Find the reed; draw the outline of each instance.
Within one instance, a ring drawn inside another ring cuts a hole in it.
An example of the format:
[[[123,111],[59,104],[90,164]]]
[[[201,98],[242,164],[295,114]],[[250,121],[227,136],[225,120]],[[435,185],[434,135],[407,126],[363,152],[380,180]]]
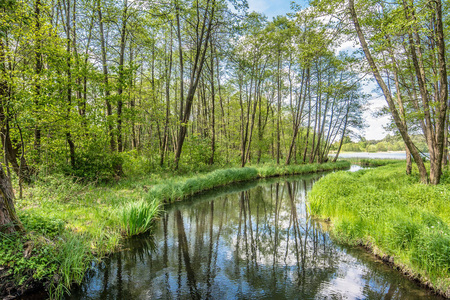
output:
[[[119,216],[122,227],[122,229],[127,236],[131,236],[140,234],[146,232],[151,229],[155,222],[156,217],[160,214],[160,201],[156,199],[152,201],[146,201],[142,200],[125,204],[123,207],[117,210],[117,215]]]

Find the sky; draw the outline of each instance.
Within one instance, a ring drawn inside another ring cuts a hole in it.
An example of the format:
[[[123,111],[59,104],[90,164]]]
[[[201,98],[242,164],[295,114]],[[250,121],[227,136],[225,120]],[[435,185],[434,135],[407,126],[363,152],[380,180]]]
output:
[[[375,117],[374,113],[386,105],[386,101],[375,92],[372,92],[376,86],[374,82],[364,88],[364,92],[374,95],[373,98],[369,100],[364,112],[363,117],[368,127],[361,132],[359,134],[369,140],[378,140],[383,138],[388,134],[383,128],[389,121],[389,117]],[[255,11],[264,14],[269,17],[269,20],[278,15],[284,15],[289,12],[291,12],[291,0],[248,0],[249,11]],[[353,42],[350,41],[343,44],[338,50],[351,50],[353,47]],[[295,2],[304,8],[308,6],[308,0],[297,0]],[[353,140],[357,141],[354,137]]]

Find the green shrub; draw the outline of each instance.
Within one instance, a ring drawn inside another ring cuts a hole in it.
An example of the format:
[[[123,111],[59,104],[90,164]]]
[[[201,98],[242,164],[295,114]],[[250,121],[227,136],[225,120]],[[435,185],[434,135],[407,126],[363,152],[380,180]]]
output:
[[[66,174],[86,182],[94,182],[103,183],[111,181],[117,177],[122,175],[123,171],[122,170],[123,158],[118,154],[106,151],[90,150],[92,151],[81,152],[83,151],[77,152],[75,159],[75,166],[66,166],[64,170]]]
[[[27,232],[35,232],[52,238],[59,234],[63,231],[64,227],[64,223],[62,220],[49,217],[40,216],[35,214],[32,214],[28,212],[18,214]]]

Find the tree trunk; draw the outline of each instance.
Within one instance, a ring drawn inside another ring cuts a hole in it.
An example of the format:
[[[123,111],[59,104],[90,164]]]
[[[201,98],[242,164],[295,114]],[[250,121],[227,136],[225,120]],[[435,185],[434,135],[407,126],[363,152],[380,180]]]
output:
[[[109,86],[107,61],[106,52],[106,44],[104,34],[103,19],[102,17],[101,0],[97,0],[97,7],[99,19],[99,25],[101,48],[102,58],[103,80],[106,108],[106,114],[108,126],[108,130],[110,137],[110,148],[112,152],[116,150],[113,128],[111,121],[112,111],[112,107],[110,101],[110,90]]]
[[[301,87],[300,94],[297,101],[296,113],[293,117],[293,133],[291,143],[288,152],[286,160],[286,165],[289,165],[291,159],[295,144],[299,129],[301,122],[304,106],[304,105],[306,101],[306,90],[307,92],[306,84],[308,84],[309,80],[309,69],[307,70],[307,74],[306,83],[304,80],[305,70],[303,70],[302,74]],[[305,92],[303,96],[302,97],[303,91],[304,90]],[[296,156],[294,153],[294,157]]]
[[[66,139],[69,146],[69,154],[71,166],[75,168],[75,147],[70,130],[70,117],[72,102],[72,81],[71,58],[71,39],[70,34],[71,30],[70,9],[70,0],[67,2],[66,13],[66,26],[67,50],[66,48],[67,54],[67,60],[66,64],[67,68],[66,72],[67,72],[68,83],[67,90],[67,105],[66,124],[67,128],[66,129]]]
[[[36,76],[35,83],[35,101],[34,101],[37,118],[39,120],[39,100],[41,93],[40,78],[43,67],[41,48],[41,37],[40,39],[41,31],[40,13],[41,7],[41,0],[36,0],[35,5],[35,21],[36,33],[35,31],[37,37],[35,43],[35,72]],[[41,130],[38,124],[35,125],[34,134],[35,138],[34,143],[34,148],[36,152],[36,163],[40,163],[41,141]]]
[[[277,80],[277,94],[278,92],[277,101],[277,144],[276,142],[277,164],[281,163],[280,162],[280,146],[281,142],[280,137],[280,133],[281,113],[281,50],[278,50],[277,71],[278,69]]]
[[[354,0],[349,0],[349,6],[351,17],[361,45],[371,68],[374,76],[378,84],[382,90],[385,98],[387,102],[395,123],[405,143],[409,149],[418,167],[420,176],[420,180],[423,184],[428,182],[428,175],[424,164],[418,151],[412,141],[405,128],[397,110],[389,90],[384,81],[373,58],[369,49],[366,41],[361,29],[356,13],[354,6]]]
[[[215,127],[215,96],[214,75],[214,55],[213,46],[211,42],[211,51],[210,55],[211,55],[210,59],[211,65],[211,99],[212,103],[211,116],[211,127],[212,131],[211,140],[211,155],[209,160],[209,164],[212,165],[214,164],[215,146],[215,140],[216,136]]]
[[[125,0],[122,15],[122,22],[120,43],[119,64],[119,69],[118,88],[117,92],[118,96],[117,109],[117,140],[118,152],[123,152],[122,129],[122,119],[123,97],[124,75],[124,61],[126,41],[127,18],[128,18],[127,12],[128,8],[128,4],[127,0]]]
[[[212,0],[210,13],[208,15],[210,0],[208,0],[204,15],[202,27],[197,46],[193,68],[191,72],[190,86],[186,97],[186,101],[182,118],[180,120],[180,127],[174,165],[177,170],[185,137],[187,132],[187,124],[189,120],[191,109],[195,94],[202,71],[205,60],[205,57],[209,42],[212,30],[212,24],[214,20],[215,4],[215,0]]]
[[[17,232],[25,232],[24,228],[17,215],[14,206],[14,195],[11,184],[10,178],[4,172],[2,164],[0,162],[0,233],[5,233],[7,234]]]
[[[345,117],[344,127],[342,133],[341,139],[340,142],[336,155],[333,160],[333,162],[336,162],[339,156],[343,142],[347,126],[348,121],[348,117],[350,106],[350,102],[348,102],[347,107],[347,109]]]
[[[164,162],[164,157],[167,146],[168,138],[168,128],[169,124],[170,108],[170,84],[172,68],[172,28],[171,26],[170,35],[170,41],[169,60],[168,67],[166,67],[166,104],[165,121],[164,130],[163,143],[161,151],[160,162],[160,166],[163,166]]]
[[[20,143],[15,145],[13,145],[10,134],[9,125],[9,121],[11,117],[7,105],[9,96],[8,91],[8,84],[5,78],[8,78],[5,67],[5,60],[6,56],[3,41],[0,37],[0,114],[1,134],[0,138],[2,143],[6,159],[12,164],[14,172],[23,180],[29,184],[31,181],[31,171],[24,158],[21,160],[19,166],[19,152],[22,146]]]

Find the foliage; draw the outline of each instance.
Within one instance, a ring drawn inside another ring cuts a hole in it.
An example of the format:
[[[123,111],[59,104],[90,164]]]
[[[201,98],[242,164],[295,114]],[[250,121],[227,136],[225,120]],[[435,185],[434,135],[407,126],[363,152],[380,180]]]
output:
[[[36,284],[43,284],[50,292],[53,297],[58,298],[68,291],[69,287],[74,283],[80,283],[92,259],[92,255],[87,251],[88,249],[85,239],[69,234],[63,234],[53,241],[47,239],[45,236],[33,233],[24,236],[14,235],[2,236],[2,244],[0,248],[0,265],[6,267],[6,271],[2,276],[2,283],[0,280],[0,286],[9,280],[14,282],[17,291],[29,288],[34,288]],[[0,293],[4,297],[5,290]]]
[[[48,237],[53,238],[57,235],[61,234],[64,228],[64,221],[47,216],[42,216],[33,214],[29,212],[24,213],[20,213],[20,218],[27,232],[34,232]]]
[[[361,137],[359,142],[352,142],[349,138],[344,140],[341,150],[343,152],[374,152],[397,151],[405,151],[405,145],[400,136],[393,136],[387,135],[386,137],[380,140],[367,140]],[[422,135],[411,135],[411,138],[418,149],[423,153],[428,153],[428,148],[425,139]],[[337,150],[339,146],[339,142],[337,142],[332,145],[331,150]]]
[[[435,186],[428,186],[418,183],[417,169],[412,176],[407,176],[404,172],[404,162],[398,162],[374,169],[362,170],[354,173],[344,172],[333,173],[319,180],[314,186],[309,196],[311,214],[325,218],[331,218],[334,225],[333,230],[335,237],[347,243],[368,245],[374,249],[392,257],[395,263],[413,271],[416,276],[420,275],[431,282],[436,288],[445,291],[450,287],[450,261],[449,257],[450,241],[450,207],[448,203],[450,196],[448,183]]]
[[[91,182],[106,183],[118,178],[122,173],[123,158],[119,154],[99,151],[90,150],[86,152],[80,152],[76,154],[74,167],[70,165],[65,166],[65,170],[66,174],[72,176],[76,179],[86,182]]]

